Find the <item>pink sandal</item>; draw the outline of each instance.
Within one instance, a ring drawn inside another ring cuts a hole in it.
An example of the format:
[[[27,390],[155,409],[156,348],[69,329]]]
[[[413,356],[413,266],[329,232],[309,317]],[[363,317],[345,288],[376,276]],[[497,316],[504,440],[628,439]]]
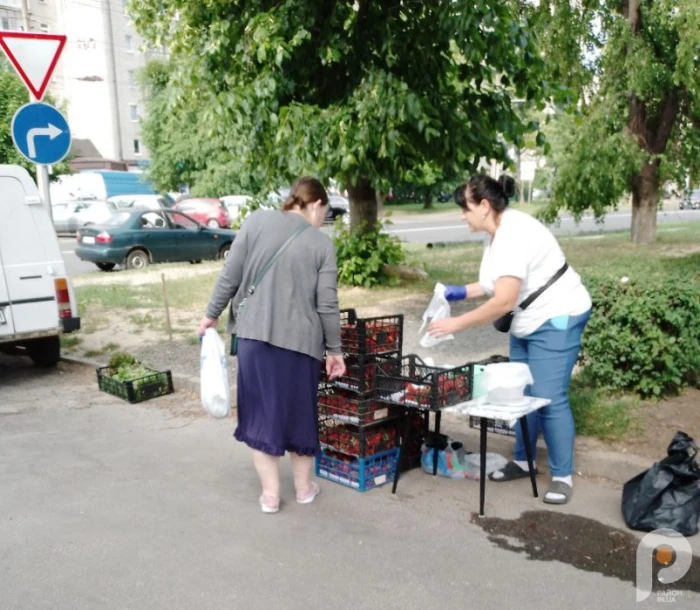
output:
[[[264,494],[259,497],[259,502],[263,513],[272,514],[279,512],[280,508],[280,500],[279,496],[265,496]]]
[[[301,495],[302,494],[297,493],[296,498],[297,502],[301,504],[308,504],[312,503],[321,491],[321,489],[315,482],[311,482],[311,486],[309,491],[305,494]]]

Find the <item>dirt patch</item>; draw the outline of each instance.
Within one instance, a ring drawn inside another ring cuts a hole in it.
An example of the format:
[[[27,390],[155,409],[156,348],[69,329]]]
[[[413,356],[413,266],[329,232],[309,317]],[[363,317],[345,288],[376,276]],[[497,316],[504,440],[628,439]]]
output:
[[[661,401],[655,404],[644,404],[635,411],[638,421],[638,431],[621,441],[614,442],[608,446],[614,450],[627,452],[650,458],[657,461],[666,456],[668,447],[676,431],[681,429],[700,443],[700,389],[688,389],[683,395]]]
[[[140,286],[148,284],[156,284],[162,282],[161,275],[165,275],[166,280],[171,280],[198,277],[204,274],[214,274],[219,272],[222,265],[221,261],[210,261],[205,263],[180,266],[159,265],[145,270],[125,270],[114,272],[91,273],[75,277],[71,280],[74,287],[98,285],[123,285]]]
[[[471,522],[482,528],[488,535],[489,540],[500,548],[527,555],[528,559],[543,561],[559,561],[584,571],[598,573],[632,583],[636,581],[636,554],[640,539],[624,531],[604,525],[597,521],[579,516],[549,511],[527,511],[516,519],[484,518],[472,513]],[[691,570],[677,582],[670,585],[661,585],[656,576],[663,565],[653,560],[653,591],[657,592],[657,598],[663,602],[663,591],[689,591],[700,592],[700,570]],[[693,560],[696,564],[700,558],[695,556]]]

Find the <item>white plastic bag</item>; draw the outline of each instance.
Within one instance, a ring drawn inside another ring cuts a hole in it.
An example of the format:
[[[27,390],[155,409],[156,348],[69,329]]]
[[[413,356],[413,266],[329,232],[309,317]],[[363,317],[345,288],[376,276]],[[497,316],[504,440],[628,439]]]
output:
[[[208,328],[202,340],[200,358],[201,386],[201,399],[204,410],[213,417],[218,418],[227,417],[230,413],[230,395],[227,370],[225,347],[224,343],[214,328]]]
[[[434,294],[432,299],[423,315],[423,322],[419,330],[421,334],[431,321],[445,319],[451,317],[451,311],[449,303],[445,298],[445,285],[438,282],[434,289]],[[427,333],[421,338],[420,345],[425,348],[432,347],[443,341],[450,340],[454,340],[454,335],[450,334],[438,338]]]

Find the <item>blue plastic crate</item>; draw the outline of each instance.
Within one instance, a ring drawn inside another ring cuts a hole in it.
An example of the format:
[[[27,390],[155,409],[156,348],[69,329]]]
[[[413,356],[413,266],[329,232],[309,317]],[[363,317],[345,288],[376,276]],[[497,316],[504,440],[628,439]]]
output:
[[[393,481],[399,456],[399,449],[397,448],[363,458],[354,458],[346,460],[337,459],[324,452],[315,461],[315,471],[317,476],[363,492]]]

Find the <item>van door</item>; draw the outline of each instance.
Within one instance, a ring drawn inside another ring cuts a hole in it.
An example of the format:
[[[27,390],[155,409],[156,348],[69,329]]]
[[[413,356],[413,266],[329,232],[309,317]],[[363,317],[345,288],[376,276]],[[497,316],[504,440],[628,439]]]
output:
[[[59,321],[54,278],[57,267],[63,265],[56,236],[47,213],[42,209],[36,187],[26,171],[16,166],[0,166],[0,253],[5,287],[0,284],[0,304],[5,303],[5,310],[9,309],[15,333],[22,333],[58,329]]]

